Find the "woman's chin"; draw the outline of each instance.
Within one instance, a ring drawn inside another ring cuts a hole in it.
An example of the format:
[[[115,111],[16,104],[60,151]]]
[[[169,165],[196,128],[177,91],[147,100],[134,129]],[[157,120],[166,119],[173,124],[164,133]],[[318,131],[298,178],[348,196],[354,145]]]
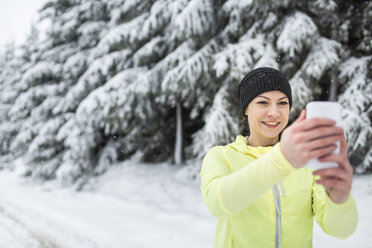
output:
[[[280,131],[274,131],[274,130],[270,132],[265,132],[263,133],[265,138],[272,139],[274,139],[278,137],[280,133]]]

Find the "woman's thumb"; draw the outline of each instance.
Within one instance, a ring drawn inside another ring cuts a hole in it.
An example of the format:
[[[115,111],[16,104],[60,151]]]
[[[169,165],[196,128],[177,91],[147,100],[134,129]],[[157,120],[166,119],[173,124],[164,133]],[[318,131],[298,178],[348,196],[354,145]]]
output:
[[[301,122],[302,121],[306,119],[306,110],[303,109],[300,114],[300,115],[293,123]]]

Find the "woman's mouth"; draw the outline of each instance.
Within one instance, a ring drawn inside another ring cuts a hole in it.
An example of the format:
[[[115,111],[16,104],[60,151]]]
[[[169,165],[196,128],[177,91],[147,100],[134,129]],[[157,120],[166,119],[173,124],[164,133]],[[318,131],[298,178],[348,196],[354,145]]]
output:
[[[279,126],[280,122],[268,122],[262,121],[262,122],[266,127],[271,128],[275,128]]]

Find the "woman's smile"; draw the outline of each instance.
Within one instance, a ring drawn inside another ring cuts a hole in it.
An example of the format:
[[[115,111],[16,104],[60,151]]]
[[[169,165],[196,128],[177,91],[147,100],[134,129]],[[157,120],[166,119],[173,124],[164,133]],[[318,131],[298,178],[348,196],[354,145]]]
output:
[[[277,128],[279,126],[280,122],[265,121],[262,121],[262,122],[266,127],[271,128]]]

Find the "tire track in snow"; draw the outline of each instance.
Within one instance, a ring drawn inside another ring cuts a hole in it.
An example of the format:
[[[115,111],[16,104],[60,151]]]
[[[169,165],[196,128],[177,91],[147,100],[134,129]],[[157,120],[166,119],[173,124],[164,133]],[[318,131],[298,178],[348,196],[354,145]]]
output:
[[[0,244],[7,246],[5,247],[20,248],[26,247],[29,248],[62,248],[50,242],[46,241],[43,237],[25,227],[21,222],[12,216],[7,213],[1,205],[0,207],[0,240],[1,240]]]
[[[14,223],[9,226],[14,234],[14,240],[20,240],[20,233],[22,233],[24,239],[31,243],[33,239],[39,245],[33,246],[27,245],[17,246],[23,248],[73,248],[77,247],[86,248],[98,248],[98,245],[87,237],[80,236],[76,229],[72,229],[70,225],[66,225],[62,221],[49,213],[45,212],[42,208],[27,207],[21,202],[13,202],[2,199],[4,206],[0,206],[0,215],[6,218],[9,222]],[[0,241],[0,247],[2,247],[2,241]],[[7,247],[14,247],[12,246],[4,246]]]

